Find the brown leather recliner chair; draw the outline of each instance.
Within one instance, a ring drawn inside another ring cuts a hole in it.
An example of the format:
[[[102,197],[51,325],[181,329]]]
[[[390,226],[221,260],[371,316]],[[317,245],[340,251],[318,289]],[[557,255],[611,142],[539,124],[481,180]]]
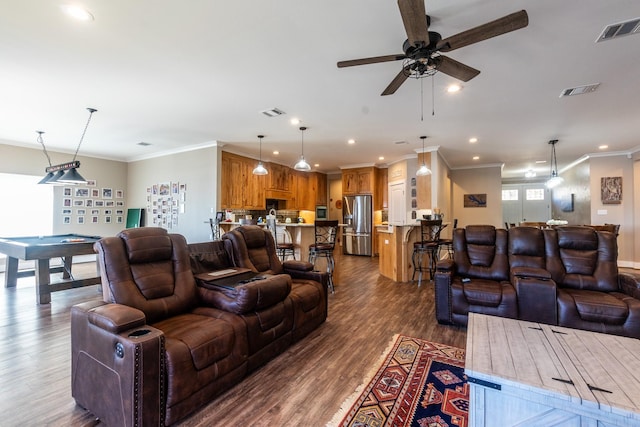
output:
[[[118,236],[101,239],[96,245],[106,300],[113,303],[93,302],[74,306],[71,311],[72,357],[72,394],[78,404],[87,409],[108,425],[121,426],[171,424],[207,403],[215,396],[240,381],[247,372],[248,342],[245,324],[240,316],[204,305],[200,300],[190,265],[186,242],[182,236],[169,234],[161,228],[136,228],[123,231]]]
[[[327,290],[328,281],[326,273],[313,271],[313,265],[305,261],[288,260],[282,263],[277,255],[274,241],[270,232],[259,226],[249,225],[236,228],[224,234],[222,240],[234,266],[248,268],[256,272],[268,274],[287,274],[291,276],[292,280],[290,297],[293,303],[294,314],[293,333],[293,340],[296,341],[306,335],[326,320],[328,307]]]
[[[546,267],[557,286],[558,325],[593,331],[640,338],[640,293],[635,278],[627,274],[617,272],[617,244],[615,234],[581,226],[566,226],[544,231],[546,252]]]
[[[507,231],[488,225],[472,225],[453,230],[454,259],[438,261],[435,277],[436,316],[439,323],[466,325],[469,312],[473,312],[504,317],[517,318],[517,303],[515,290],[509,281],[509,265],[507,251]]]

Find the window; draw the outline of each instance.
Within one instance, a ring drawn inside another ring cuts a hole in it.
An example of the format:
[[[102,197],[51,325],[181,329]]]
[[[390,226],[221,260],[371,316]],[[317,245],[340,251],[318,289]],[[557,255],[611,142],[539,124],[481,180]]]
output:
[[[5,237],[51,235],[53,231],[53,185],[38,185],[37,183],[43,176],[34,176],[14,174],[6,174],[0,173],[0,199],[3,207],[0,211],[0,236]]]
[[[538,189],[526,189],[526,200],[544,200],[544,189],[540,188]]]
[[[518,189],[503,189],[502,192],[502,201],[517,201],[518,199]]]

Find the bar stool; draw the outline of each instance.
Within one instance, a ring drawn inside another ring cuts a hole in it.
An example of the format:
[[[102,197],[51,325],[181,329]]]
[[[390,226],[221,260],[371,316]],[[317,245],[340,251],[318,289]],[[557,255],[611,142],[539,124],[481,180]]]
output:
[[[276,253],[283,263],[288,255],[295,260],[295,247],[292,241],[290,233],[285,227],[276,225],[275,219],[267,219],[267,227],[274,239],[276,249]]]
[[[315,265],[315,262],[318,257],[323,257],[326,259],[328,279],[328,286],[332,293],[334,293],[333,273],[335,264],[333,255],[338,225],[338,220],[317,220],[314,225],[315,239],[314,243],[309,246],[309,262]]]
[[[414,247],[412,255],[412,261],[414,269],[411,280],[414,281],[416,272],[418,272],[418,285],[420,287],[423,271],[428,271],[432,280],[435,272],[435,267],[440,246],[439,241],[439,236],[442,229],[442,220],[420,220],[420,232],[421,240],[414,243]]]
[[[438,259],[442,259],[440,257],[440,251],[444,249],[445,250],[447,251],[447,258],[449,259],[453,259],[453,240],[451,239],[439,239]],[[457,229],[457,224],[458,220],[454,218],[453,225],[453,230]],[[441,228],[444,229],[444,227]]]

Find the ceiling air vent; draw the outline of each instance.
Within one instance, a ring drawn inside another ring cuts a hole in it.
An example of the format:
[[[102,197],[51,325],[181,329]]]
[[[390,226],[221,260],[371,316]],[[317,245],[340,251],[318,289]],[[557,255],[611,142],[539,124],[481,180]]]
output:
[[[274,117],[279,116],[285,114],[285,112],[277,108],[273,108],[269,109],[261,111],[261,113],[269,117]]]
[[[145,142],[143,141],[136,144],[140,146],[146,146],[144,147],[152,145],[151,143]]]
[[[599,83],[596,84],[586,85],[562,90],[560,97],[572,96],[577,95],[594,92],[599,86],[601,84]]]
[[[619,23],[609,25],[605,28],[595,42],[600,42],[633,34],[640,32],[640,18],[634,18],[634,19]]]

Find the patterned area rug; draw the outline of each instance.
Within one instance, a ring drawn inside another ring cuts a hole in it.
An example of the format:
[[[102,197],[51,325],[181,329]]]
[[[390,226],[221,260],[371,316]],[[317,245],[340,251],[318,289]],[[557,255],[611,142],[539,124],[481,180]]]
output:
[[[385,352],[384,360],[369,382],[354,393],[342,406],[327,427],[380,427],[384,426],[403,427],[450,427],[455,426],[466,427],[468,423],[469,389],[464,372],[464,361],[465,353],[463,349],[400,335],[394,337],[389,350]]]

